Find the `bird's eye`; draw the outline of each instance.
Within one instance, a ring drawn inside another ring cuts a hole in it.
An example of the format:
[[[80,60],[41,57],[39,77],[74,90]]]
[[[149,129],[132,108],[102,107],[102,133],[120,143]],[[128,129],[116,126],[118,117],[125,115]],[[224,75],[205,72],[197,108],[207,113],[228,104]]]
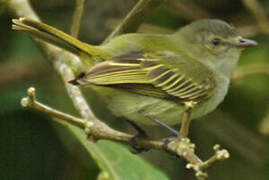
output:
[[[216,38],[212,40],[212,44],[215,46],[217,46],[221,44],[221,40],[217,38]]]

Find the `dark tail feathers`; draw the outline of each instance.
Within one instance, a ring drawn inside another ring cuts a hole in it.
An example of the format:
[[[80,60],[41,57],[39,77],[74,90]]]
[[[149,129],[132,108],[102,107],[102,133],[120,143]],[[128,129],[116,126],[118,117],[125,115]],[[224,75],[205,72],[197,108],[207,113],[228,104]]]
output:
[[[86,73],[84,72],[81,73],[74,79],[67,82],[73,85],[78,85],[81,84],[77,81],[80,79],[84,77],[85,77]]]

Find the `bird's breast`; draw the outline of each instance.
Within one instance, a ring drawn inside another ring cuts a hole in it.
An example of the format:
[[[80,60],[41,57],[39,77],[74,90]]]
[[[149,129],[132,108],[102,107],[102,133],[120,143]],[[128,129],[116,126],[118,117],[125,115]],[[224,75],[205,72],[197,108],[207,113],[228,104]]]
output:
[[[213,76],[215,77],[216,85],[214,92],[210,98],[209,98],[205,101],[200,102],[197,106],[197,107],[193,112],[192,118],[198,118],[207,114],[211,112],[216,109],[219,104],[223,101],[227,93],[230,81],[229,78],[219,73],[217,73]]]

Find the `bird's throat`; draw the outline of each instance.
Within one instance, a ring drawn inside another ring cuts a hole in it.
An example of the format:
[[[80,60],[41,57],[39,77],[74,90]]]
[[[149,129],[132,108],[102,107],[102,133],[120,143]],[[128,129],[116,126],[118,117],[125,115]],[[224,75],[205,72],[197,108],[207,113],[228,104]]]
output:
[[[238,51],[234,51],[236,52],[230,52],[229,55],[224,56],[226,57],[219,57],[214,63],[215,69],[219,72],[223,74],[223,75],[227,77],[231,77],[232,73],[236,67],[238,63],[240,56],[241,53]]]

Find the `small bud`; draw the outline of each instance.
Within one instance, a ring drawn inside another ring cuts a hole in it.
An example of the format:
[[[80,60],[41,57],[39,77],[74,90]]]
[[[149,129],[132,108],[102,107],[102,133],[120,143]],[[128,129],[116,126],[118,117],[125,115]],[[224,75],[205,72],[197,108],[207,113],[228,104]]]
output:
[[[29,102],[27,97],[23,98],[21,100],[21,105],[24,107],[28,107],[29,103]]]
[[[213,146],[214,151],[216,151],[220,150],[220,146],[221,145],[217,144]]]
[[[189,162],[186,166],[187,170],[188,169],[194,168],[194,165],[190,163]]]
[[[229,152],[227,150],[223,149],[224,150],[220,150],[216,152],[216,157],[219,161],[220,160],[228,159],[230,156]]]
[[[198,171],[195,175],[197,176],[195,177],[200,177],[204,178],[208,177],[208,174],[204,172],[200,171]]]
[[[94,123],[92,122],[86,122],[85,125],[84,133],[85,132],[88,136],[91,132],[91,127],[95,126],[94,125]]]
[[[31,96],[35,95],[35,88],[33,87],[29,87],[31,88],[28,88],[27,92],[29,96]]]
[[[192,144],[189,145],[190,148],[194,150],[196,146],[196,145],[192,143]]]

